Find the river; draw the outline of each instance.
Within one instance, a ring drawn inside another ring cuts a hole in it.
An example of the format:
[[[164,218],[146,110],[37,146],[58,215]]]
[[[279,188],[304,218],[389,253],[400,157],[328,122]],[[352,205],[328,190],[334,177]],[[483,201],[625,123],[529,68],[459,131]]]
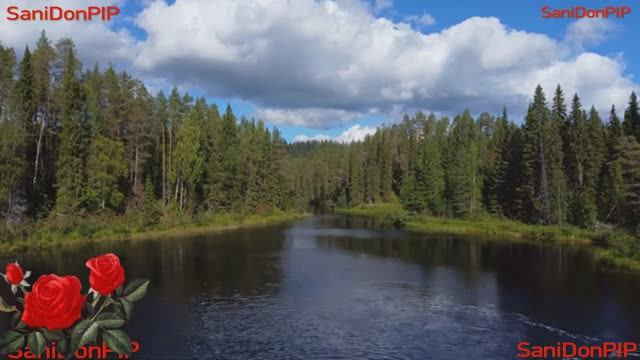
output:
[[[525,340],[533,344],[554,344],[560,341],[593,344],[605,341],[640,341],[640,275],[629,273],[604,271],[595,260],[588,248],[491,241],[473,238],[436,236],[401,230],[379,228],[374,220],[338,215],[328,215],[309,218],[286,224],[221,232],[205,236],[94,243],[79,247],[61,248],[26,254],[19,259],[22,265],[36,273],[78,274],[86,288],[87,274],[83,261],[102,252],[114,252],[120,256],[130,278],[151,278],[149,293],[136,307],[126,331],[142,345],[135,359],[513,359],[517,353],[516,343]],[[6,328],[6,315],[2,315],[2,326]]]

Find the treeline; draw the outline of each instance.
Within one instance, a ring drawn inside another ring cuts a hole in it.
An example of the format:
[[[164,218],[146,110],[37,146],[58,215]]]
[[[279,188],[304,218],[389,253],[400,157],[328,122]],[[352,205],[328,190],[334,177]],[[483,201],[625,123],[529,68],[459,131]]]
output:
[[[167,97],[161,91],[153,97],[142,82],[110,66],[103,70],[96,66],[85,71],[77,58],[75,46],[70,39],[63,39],[53,45],[43,32],[32,53],[28,47],[17,64],[15,50],[0,46],[0,212],[5,230],[27,220],[144,213],[145,222],[151,224],[159,221],[163,211],[196,212],[269,212],[275,209],[289,209],[292,205],[284,165],[286,145],[277,129],[268,130],[262,122],[236,118],[229,106],[222,115],[217,107],[173,89]]]
[[[260,120],[237,119],[229,105],[221,115],[216,106],[173,89],[170,94],[151,94],[141,81],[111,67],[85,69],[79,62],[73,42],[65,38],[52,45],[43,32],[33,52],[27,47],[19,63],[14,50],[0,46],[0,215],[4,232],[24,222],[76,217],[134,215],[147,225],[158,223],[165,214],[241,213],[268,213],[275,210],[331,209],[368,203],[400,200],[407,210],[432,216],[455,217],[499,216],[537,224],[571,224],[590,228],[598,222],[613,224],[635,231],[640,224],[640,117],[636,95],[632,94],[621,121],[613,107],[605,123],[593,107],[586,112],[576,94],[568,109],[559,85],[549,105],[541,87],[537,88],[522,125],[509,120],[506,110],[497,117],[484,113],[475,119],[467,110],[451,119],[418,113],[395,125],[383,127],[360,143],[317,142],[286,144],[277,129],[268,129]]]
[[[617,225],[640,232],[640,190],[640,118],[636,94],[632,93],[622,121],[613,106],[606,124],[594,108],[584,109],[577,94],[573,96],[568,110],[560,85],[556,89],[553,99],[548,103],[542,88],[538,86],[523,123],[519,126],[508,118],[506,109],[497,117],[484,113],[475,119],[467,110],[451,119],[419,112],[413,117],[406,116],[400,124],[382,128],[363,142],[346,145],[328,142],[291,144],[293,185],[300,205],[309,200],[320,208],[349,207],[364,203],[399,200],[410,211],[435,216],[459,217],[498,216],[535,224],[572,224],[582,227],[592,227],[598,222]]]

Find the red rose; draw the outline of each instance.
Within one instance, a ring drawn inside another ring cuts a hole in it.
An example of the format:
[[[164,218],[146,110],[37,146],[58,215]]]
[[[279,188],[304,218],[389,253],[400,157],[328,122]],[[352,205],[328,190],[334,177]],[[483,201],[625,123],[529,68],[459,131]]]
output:
[[[25,295],[25,307],[21,319],[24,323],[33,328],[44,327],[50,330],[62,330],[70,327],[80,318],[82,309],[85,302],[85,297],[81,293],[81,284],[78,278],[73,276],[42,275],[33,285],[33,290]]]
[[[10,263],[6,265],[6,279],[9,284],[16,285],[20,284],[24,278],[24,274],[22,269],[18,263]]]
[[[106,296],[110,294],[124,283],[125,279],[124,268],[121,266],[120,261],[117,255],[110,253],[88,260],[85,265],[91,270],[89,280],[92,289],[104,296]]]

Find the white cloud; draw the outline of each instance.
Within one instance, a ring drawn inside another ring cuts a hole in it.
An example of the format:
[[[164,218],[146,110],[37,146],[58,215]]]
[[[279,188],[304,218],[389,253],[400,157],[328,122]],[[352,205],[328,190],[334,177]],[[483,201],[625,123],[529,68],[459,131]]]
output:
[[[323,128],[354,122],[364,117],[375,115],[391,115],[417,109],[439,113],[455,113],[467,108],[473,112],[499,112],[504,104],[513,113],[524,112],[536,85],[543,84],[549,96],[558,82],[568,94],[578,91],[586,107],[594,104],[600,111],[607,111],[612,103],[621,108],[625,105],[628,95],[638,85],[626,74],[622,56],[611,57],[584,51],[585,47],[602,42],[610,32],[610,23],[593,20],[576,22],[569,26],[563,39],[553,39],[547,35],[508,28],[497,18],[473,17],[437,32],[423,33],[412,28],[408,22],[427,24],[435,21],[428,13],[397,23],[377,15],[376,9],[388,8],[390,1],[338,0],[177,0],[170,4],[162,0],[147,2],[143,11],[131,20],[148,35],[144,40],[136,40],[126,31],[113,31],[106,23],[62,22],[1,24],[0,41],[20,49],[27,43],[34,44],[41,28],[46,28],[52,39],[73,36],[85,64],[130,59],[136,75],[156,84],[174,84],[182,88],[196,88],[209,96],[239,99],[253,103],[257,110],[255,115],[271,122]],[[60,5],[73,7],[86,6],[83,0],[61,0]],[[9,6],[10,0],[0,0],[0,4]]]
[[[375,127],[371,127],[363,126],[356,124],[339,135],[334,138],[326,135],[320,134],[312,136],[302,135],[298,135],[293,138],[293,142],[321,141],[334,141],[342,143],[347,143],[363,141],[368,135],[372,135],[376,133],[378,129]]]
[[[364,114],[387,114],[398,108],[410,109],[415,108],[438,112],[457,112],[467,108],[474,112],[484,111],[497,112],[505,105],[514,112],[523,112],[535,87],[540,82],[550,94],[557,83],[562,84],[568,94],[578,90],[586,104],[594,104],[604,111],[613,103],[622,107],[627,96],[636,85],[624,72],[622,60],[591,53],[576,52],[563,40],[559,41],[542,34],[510,29],[498,19],[474,17],[438,32],[423,34],[404,24],[376,17],[367,3],[355,0],[321,1],[309,0],[177,0],[172,5],[158,0],[138,16],[137,22],[149,35],[141,45],[136,64],[140,70],[186,86],[199,85],[211,95],[241,98],[255,103],[263,117],[272,121],[323,128],[337,123],[356,120]]]
[[[567,29],[565,36],[565,42],[576,50],[581,51],[590,46],[595,46],[601,43],[617,29],[614,23],[610,20],[601,18],[597,19],[582,18],[570,24]]]
[[[427,13],[422,13],[424,14],[420,16],[416,15],[408,16],[404,21],[408,22],[422,26],[428,26],[436,24],[436,20],[431,14]]]
[[[109,23],[97,20],[90,21],[8,21],[3,13],[0,22],[0,42],[15,48],[18,54],[22,54],[25,45],[29,45],[32,50],[42,30],[46,30],[47,37],[54,42],[63,37],[71,37],[79,50],[79,55],[84,64],[90,66],[96,63],[115,62],[127,60],[135,57],[135,39],[125,30],[115,31],[109,27]],[[11,6],[17,6],[21,9],[27,9],[44,8],[47,4],[43,2],[18,2],[11,0],[0,0],[0,9],[5,9]],[[82,9],[88,6],[86,0],[58,0],[55,5],[67,9]]]
[[[292,142],[294,143],[298,142],[302,142],[319,141],[317,142],[324,141],[330,141],[334,140],[329,136],[325,135],[316,135],[312,136],[302,135],[297,135],[293,138]]]
[[[301,126],[307,126],[315,128],[326,128],[343,123],[348,123],[360,118],[377,114],[377,110],[373,107],[368,113],[338,109],[310,108],[292,109],[270,108],[261,108],[256,110],[253,116],[260,119],[267,121],[274,124],[287,124]]]
[[[375,0],[374,5],[374,11],[379,12],[393,7],[393,0]]]

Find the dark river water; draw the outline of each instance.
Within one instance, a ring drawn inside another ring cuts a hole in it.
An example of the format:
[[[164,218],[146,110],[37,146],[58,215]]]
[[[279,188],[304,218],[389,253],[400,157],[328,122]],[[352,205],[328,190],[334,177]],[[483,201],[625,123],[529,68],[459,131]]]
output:
[[[137,303],[127,332],[142,345],[135,359],[513,359],[517,353],[516,344],[524,340],[537,344],[554,344],[559,341],[593,344],[605,341],[640,341],[640,277],[635,274],[603,271],[587,249],[492,241],[470,238],[442,237],[404,231],[378,228],[368,219],[332,215],[310,218],[283,225],[231,231],[189,238],[97,243],[71,249],[58,249],[22,256],[19,261],[38,276],[43,273],[77,274],[86,286],[88,274],[84,266],[85,259],[104,252],[115,252],[121,257],[129,278],[148,278],[152,280],[147,298]],[[1,315],[4,330],[7,326],[6,315]]]

